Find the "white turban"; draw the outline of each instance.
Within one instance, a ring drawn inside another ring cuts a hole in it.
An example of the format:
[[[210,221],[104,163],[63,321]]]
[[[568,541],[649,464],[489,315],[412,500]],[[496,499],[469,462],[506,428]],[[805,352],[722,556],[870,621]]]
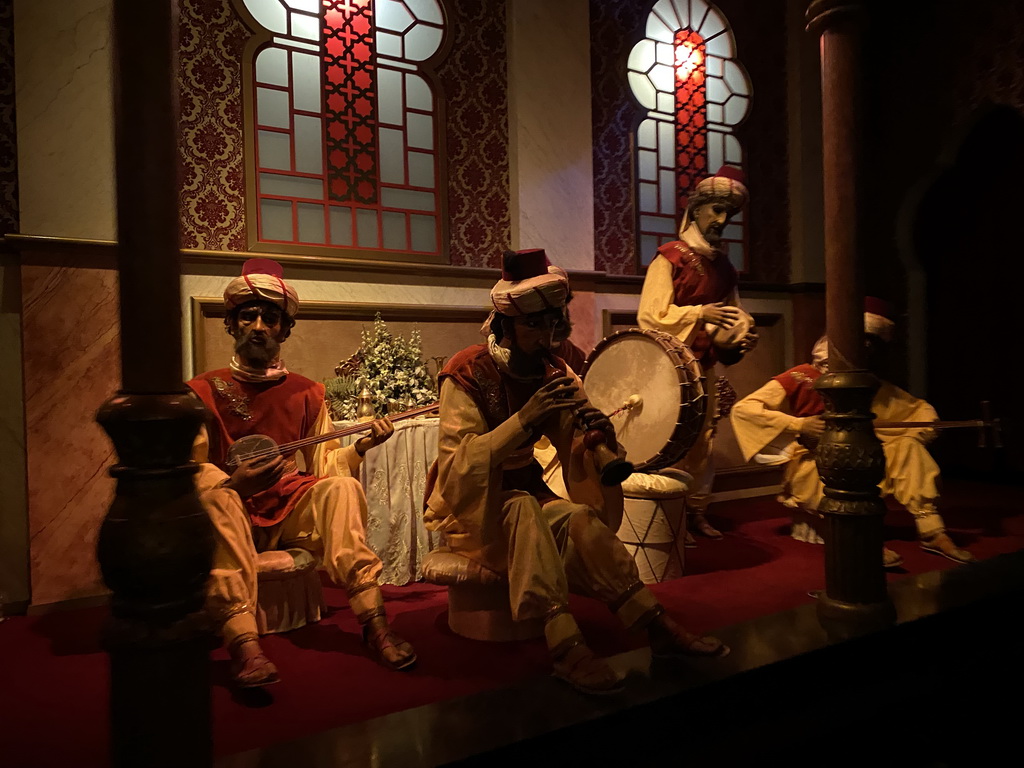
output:
[[[543,249],[516,252],[506,252],[503,264],[502,277],[491,290],[490,297],[496,311],[506,316],[518,316],[556,308],[564,308],[568,294],[568,277],[565,271],[549,263]]]
[[[270,259],[248,259],[243,266],[242,274],[230,282],[224,292],[225,305],[228,311],[248,302],[255,301],[267,301],[280,307],[286,313],[294,319],[300,307],[296,291],[283,280],[283,269],[280,264]]]
[[[686,208],[680,228],[680,237],[690,224],[692,211],[699,206],[712,202],[721,202],[726,206],[730,214],[734,214],[744,206],[750,197],[743,180],[743,175],[740,170],[729,166],[723,166],[715,175],[705,178],[698,183],[688,198]]]

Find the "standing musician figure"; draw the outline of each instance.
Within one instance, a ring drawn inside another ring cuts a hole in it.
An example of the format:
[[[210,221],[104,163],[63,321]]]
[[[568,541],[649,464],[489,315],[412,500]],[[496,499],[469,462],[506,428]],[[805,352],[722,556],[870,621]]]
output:
[[[719,410],[719,378],[715,364],[733,365],[756,346],[757,340],[753,318],[740,308],[737,274],[727,255],[720,247],[723,230],[732,218],[748,201],[748,193],[740,170],[724,165],[716,174],[700,181],[687,199],[678,240],[662,245],[647,271],[642,290],[637,317],[641,328],[666,332],[688,346],[699,362],[705,377],[708,403],[705,419],[698,439],[677,467],[695,477],[696,490],[687,497],[688,530],[718,540],[723,536],[706,518],[714,475],[712,453],[716,421],[727,413]],[[687,543],[692,545],[692,535],[687,532]]]
[[[196,479],[202,502],[213,523],[216,545],[206,607],[222,624],[223,641],[232,659],[232,680],[238,687],[255,687],[278,681],[278,671],[260,647],[255,611],[257,596],[257,555],[261,552],[260,567],[288,573],[310,558],[321,561],[331,579],[346,590],[353,611],[363,628],[363,640],[371,655],[387,668],[406,669],[417,660],[411,645],[390,630],[378,581],[383,564],[366,543],[367,503],[357,474],[365,452],[389,439],[395,429],[387,418],[373,421],[368,435],[343,448],[336,438],[281,455],[245,460],[233,466],[228,452],[235,442],[249,435],[266,435],[280,445],[333,432],[324,386],[287,370],[280,357],[280,347],[290,334],[299,305],[297,294],[283,279],[282,267],[270,259],[250,259],[224,292],[227,331],[235,339],[235,353],[229,367],[202,373],[187,383],[209,410],[208,426],[199,433],[192,457],[202,467]]]
[[[654,655],[723,655],[728,650],[718,639],[696,636],[679,627],[640,580],[636,564],[615,533],[622,518],[622,487],[603,476],[590,440],[592,433],[603,435],[605,448],[616,445],[611,421],[586,400],[579,377],[553,352],[570,331],[564,311],[569,281],[564,271],[549,264],[543,249],[505,253],[502,278],[490,292],[494,308],[487,342],[468,347],[452,357],[440,375],[440,421],[436,481],[428,485],[426,528],[443,533],[449,550],[468,559],[481,574],[495,583],[507,581],[511,613],[516,622],[540,618],[556,675],[584,693],[599,694],[621,690],[623,682],[605,660],[590,651],[568,607],[569,589],[604,601],[628,629],[647,630]],[[534,459],[534,444],[544,435],[557,450],[568,498],[559,497],[544,483],[542,466]]]
[[[811,363],[799,365],[771,379],[765,385],[738,402],[731,411],[731,421],[740,448],[747,462],[759,455],[772,462],[773,455],[786,462],[781,502],[793,510],[793,538],[811,543],[821,543],[819,507],[823,497],[823,486],[815,463],[813,446],[824,430],[824,401],[813,385],[828,369],[828,341],[824,336],[814,346]],[[935,408],[885,380],[886,356],[894,326],[887,303],[868,297],[865,302],[865,339],[868,368],[882,381],[871,407],[877,422],[876,433],[882,443],[885,456],[885,476],[879,487],[884,496],[891,495],[913,515],[922,549],[964,564],[975,560],[969,552],[956,546],[945,530],[944,520],[937,509],[940,469],[926,447],[937,436],[934,427],[905,425],[937,422]],[[885,547],[883,554],[884,567],[897,567],[903,562],[899,554]],[[887,428],[884,423],[905,424]]]

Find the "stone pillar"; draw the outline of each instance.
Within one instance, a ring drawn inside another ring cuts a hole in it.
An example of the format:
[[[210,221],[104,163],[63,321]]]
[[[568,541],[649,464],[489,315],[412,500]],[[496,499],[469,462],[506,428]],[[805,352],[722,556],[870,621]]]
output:
[[[807,9],[808,30],[819,35],[821,56],[826,287],[826,329],[830,341],[829,372],[816,385],[826,402],[826,427],[815,457],[825,488],[823,502],[826,588],[818,603],[819,617],[834,636],[849,636],[885,626],[895,621],[895,612],[887,592],[882,560],[884,507],[878,486],[884,474],[884,452],[873,430],[871,404],[880,383],[864,367],[866,358],[863,337],[863,288],[857,242],[859,77],[864,9],[858,0],[813,0]]]
[[[195,493],[191,447],[205,414],[201,403],[187,395],[181,372],[180,256],[178,239],[175,76],[177,53],[177,4],[175,0],[115,0],[113,18],[116,52],[114,71],[122,389],[101,407],[96,417],[115,445],[119,462],[110,472],[117,481],[116,495],[99,533],[98,558],[105,583],[112,590],[111,617],[104,631],[104,644],[110,656],[112,761],[114,766],[203,766],[211,763],[209,654],[213,635],[201,611],[213,550],[212,529]]]

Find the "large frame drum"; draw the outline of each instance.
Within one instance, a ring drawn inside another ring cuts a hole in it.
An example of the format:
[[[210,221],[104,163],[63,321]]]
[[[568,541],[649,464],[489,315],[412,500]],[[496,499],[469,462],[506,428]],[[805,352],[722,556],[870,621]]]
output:
[[[699,364],[687,346],[669,334],[655,330],[634,328],[613,333],[598,343],[583,367],[582,377],[587,397],[593,406],[610,416],[619,442],[638,472],[651,472],[677,464],[695,444],[703,425],[708,402],[704,376]],[[641,399],[639,405],[628,407],[627,403],[638,394]]]

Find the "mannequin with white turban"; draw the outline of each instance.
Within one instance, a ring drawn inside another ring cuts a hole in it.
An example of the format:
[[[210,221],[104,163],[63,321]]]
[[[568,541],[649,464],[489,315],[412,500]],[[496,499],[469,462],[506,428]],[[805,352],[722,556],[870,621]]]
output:
[[[250,259],[224,292],[227,331],[235,340],[235,353],[229,367],[202,373],[187,383],[207,407],[209,417],[194,446],[193,461],[201,465],[196,484],[215,531],[215,557],[208,584],[207,609],[221,625],[224,643],[232,659],[232,680],[238,687],[254,687],[276,682],[279,673],[260,648],[255,611],[257,596],[257,554],[263,571],[270,562],[275,572],[286,573],[318,560],[335,583],[345,588],[353,611],[363,627],[363,641],[374,658],[391,669],[407,669],[416,659],[412,647],[389,629],[378,579],[383,565],[366,543],[367,503],[357,475],[364,453],[390,437],[394,428],[386,419],[373,422],[370,434],[345,448],[335,439],[263,461],[244,461],[237,467],[228,465],[228,450],[235,441],[248,435],[268,435],[278,446],[334,431],[322,384],[288,371],[280,358],[280,346],[289,334],[300,305],[296,291],[284,281],[282,266],[269,259]]]
[[[493,306],[488,342],[468,347],[453,356],[439,375],[440,411],[438,458],[428,485],[426,528],[443,534],[447,547],[495,583],[507,582],[512,616],[516,621],[541,619],[556,675],[584,693],[606,693],[620,689],[624,683],[609,665],[590,651],[568,606],[569,589],[605,601],[627,628],[648,631],[654,653],[668,655],[721,655],[726,650],[719,641],[690,634],[675,624],[640,580],[635,562],[615,534],[622,515],[622,487],[601,485],[594,456],[585,450],[576,419],[613,437],[615,432],[608,418],[587,403],[579,377],[553,352],[570,331],[564,313],[569,281],[564,271],[548,263],[544,250],[506,252],[501,278],[490,293]],[[534,458],[534,444],[546,437],[557,452],[562,474],[561,496],[545,484],[542,466]]]
[[[757,341],[753,318],[740,308],[737,272],[720,246],[723,230],[730,220],[748,201],[748,192],[739,169],[725,166],[714,175],[699,181],[687,200],[677,240],[661,246],[646,273],[637,315],[640,328],[664,331],[688,346],[699,361],[706,378],[708,398],[707,414],[700,435],[686,456],[677,466],[695,478],[695,489],[687,498],[688,528],[715,540],[723,536],[706,519],[714,473],[711,455],[718,408],[718,382],[717,363],[735,364]],[[692,537],[688,532],[687,543],[693,545]]]
[[[822,543],[819,507],[824,495],[811,447],[823,430],[824,402],[814,387],[815,381],[828,370],[828,338],[823,337],[813,346],[811,363],[799,365],[779,375],[734,405],[730,416],[737,442],[746,460],[767,464],[786,463],[781,503],[792,509],[794,538],[811,543]],[[880,486],[883,495],[891,495],[913,515],[922,548],[961,563],[974,561],[971,553],[957,547],[945,531],[945,524],[937,509],[939,469],[926,447],[937,434],[933,428],[876,428],[885,453],[885,476]],[[937,413],[926,401],[918,399],[884,379],[871,405],[876,419],[885,422],[928,422],[937,420]],[[894,327],[886,304],[870,297],[866,302],[865,331],[870,358],[879,354],[891,340]],[[886,567],[898,566],[903,558],[887,548],[883,554]]]

